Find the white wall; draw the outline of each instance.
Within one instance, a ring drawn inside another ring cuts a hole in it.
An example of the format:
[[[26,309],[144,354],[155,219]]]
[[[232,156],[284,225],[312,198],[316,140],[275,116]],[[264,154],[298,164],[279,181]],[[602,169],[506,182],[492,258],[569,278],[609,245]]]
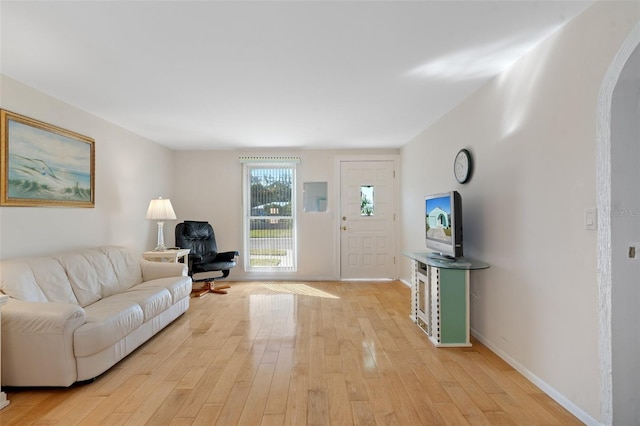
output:
[[[474,334],[585,421],[592,422],[601,418],[599,397],[597,252],[595,231],[584,230],[584,209],[595,207],[596,104],[605,71],[623,40],[640,16],[637,2],[598,2],[500,76],[492,81],[401,149],[402,215],[402,248],[406,250],[424,250],[422,232],[423,199],[426,194],[454,189],[461,193],[463,201],[465,255],[491,263],[491,269],[472,273],[472,327]],[[453,158],[460,148],[470,149],[475,161],[475,171],[471,182],[463,186],[457,184],[452,173]],[[408,262],[404,260],[403,278],[409,280]]]
[[[24,85],[0,74],[0,108],[76,132],[94,139],[96,155],[95,208],[0,207],[0,259],[49,253],[110,244],[127,246],[137,254],[156,246],[157,225],[144,219],[150,199],[159,196],[170,197],[172,190],[172,151]]]
[[[398,154],[398,150],[279,150],[269,151],[226,150],[222,151],[180,151],[175,153],[174,171],[176,190],[172,202],[179,220],[207,220],[214,226],[219,251],[242,250],[242,165],[239,161],[240,156],[299,156],[301,160],[297,167],[298,259],[298,272],[266,275],[254,272],[245,272],[241,256],[238,266],[233,270],[230,279],[240,280],[264,278],[269,279],[307,279],[311,280],[334,279],[339,275],[335,257],[338,234],[336,222],[338,202],[336,192],[335,158],[349,155]],[[320,182],[328,182],[328,206],[326,212],[303,212],[302,191],[304,182]],[[166,240],[175,243],[175,238],[172,229],[167,228]]]

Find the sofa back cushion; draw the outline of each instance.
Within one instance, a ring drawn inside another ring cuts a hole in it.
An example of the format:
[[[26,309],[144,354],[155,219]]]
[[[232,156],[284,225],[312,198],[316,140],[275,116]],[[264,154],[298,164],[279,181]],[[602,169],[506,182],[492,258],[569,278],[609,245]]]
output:
[[[4,260],[0,266],[0,289],[5,294],[20,300],[34,302],[49,302],[78,304],[65,270],[56,259],[49,257],[28,258]]]
[[[109,286],[109,288],[103,288],[104,296],[121,292],[143,282],[140,260],[133,257],[128,249],[124,247],[114,246],[108,246],[98,249],[107,256],[111,264],[118,282],[118,287],[114,286]],[[109,292],[113,289],[113,293]]]
[[[123,292],[133,286],[142,282],[142,275],[140,261],[135,259],[125,247],[109,246],[56,255],[51,257],[39,257],[5,260],[0,263],[0,289],[3,293],[20,300],[38,302],[72,303],[85,307],[104,297]]]
[[[109,246],[95,249],[90,249],[75,253],[66,253],[55,257],[65,269],[74,292],[80,306],[85,307],[101,299],[124,291],[136,284],[142,282],[141,268],[138,261],[134,259],[126,248],[122,247]]]
[[[76,253],[68,253],[55,256],[58,261],[66,271],[71,286],[80,306],[84,307],[99,300],[103,297],[102,282],[106,280],[117,281],[114,273],[106,257],[97,250],[88,250]]]

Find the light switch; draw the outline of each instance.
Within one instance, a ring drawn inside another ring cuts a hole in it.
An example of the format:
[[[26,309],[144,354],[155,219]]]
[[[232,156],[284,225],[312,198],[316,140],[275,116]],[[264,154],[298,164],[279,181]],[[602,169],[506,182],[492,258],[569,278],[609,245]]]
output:
[[[595,208],[587,208],[589,209],[585,209],[585,215],[584,219],[585,227],[586,230],[596,230],[597,228],[597,209]]]

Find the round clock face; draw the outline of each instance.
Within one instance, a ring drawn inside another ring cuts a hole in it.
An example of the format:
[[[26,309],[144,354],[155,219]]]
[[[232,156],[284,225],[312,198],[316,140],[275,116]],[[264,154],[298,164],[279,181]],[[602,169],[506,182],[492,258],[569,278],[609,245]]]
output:
[[[470,153],[465,149],[461,149],[458,153],[455,158],[454,165],[454,173],[456,180],[460,183],[465,183],[469,180],[471,171],[471,158]]]

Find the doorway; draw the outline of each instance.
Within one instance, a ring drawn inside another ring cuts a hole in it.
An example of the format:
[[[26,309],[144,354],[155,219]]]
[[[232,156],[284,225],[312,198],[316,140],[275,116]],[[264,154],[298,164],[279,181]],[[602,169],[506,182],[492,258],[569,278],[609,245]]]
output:
[[[640,242],[640,196],[637,189],[640,184],[640,148],[637,142],[640,137],[640,127],[636,118],[640,112],[640,24],[638,24],[624,43],[608,70],[601,90],[598,109],[598,167],[597,184],[599,221],[598,248],[598,260],[600,311],[600,339],[602,398],[602,415],[604,424],[639,424],[640,414],[640,329],[640,290],[637,284],[640,268],[639,255],[630,249]]]
[[[397,262],[397,201],[398,183],[396,177],[396,169],[397,159],[386,157],[377,159],[339,159],[340,204],[339,221],[340,236],[339,251],[340,275],[341,279],[394,279],[398,277]]]

